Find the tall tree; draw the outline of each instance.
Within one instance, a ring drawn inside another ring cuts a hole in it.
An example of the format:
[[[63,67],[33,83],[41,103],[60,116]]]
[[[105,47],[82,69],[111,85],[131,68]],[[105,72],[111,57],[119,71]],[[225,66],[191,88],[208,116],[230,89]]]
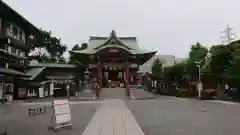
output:
[[[41,30],[41,36],[36,37],[30,36],[28,40],[31,44],[32,43],[30,52],[29,56],[32,57],[36,58],[40,61],[45,58],[49,55],[47,49],[46,49],[49,44],[49,40],[51,39],[51,31],[49,31]]]
[[[69,61],[70,60],[69,62],[72,63],[77,63],[86,64],[88,61],[88,55],[76,53],[70,53]],[[87,49],[88,45],[87,43],[82,43],[82,44],[80,47],[78,44],[74,45],[71,51],[75,51]]]
[[[210,65],[211,73],[218,79],[224,78],[225,75],[227,71],[229,66],[230,66],[232,57],[231,54],[230,49],[228,45],[227,46],[225,45],[218,45],[216,46],[212,46],[210,50],[211,56],[211,60]]]
[[[163,69],[162,66],[163,66],[161,61],[158,57],[157,59],[155,59],[151,68],[152,74],[158,76],[162,76],[162,75],[163,71],[162,73]]]
[[[226,71],[227,71],[229,76],[228,77],[232,78],[240,82],[240,69],[239,71],[240,67],[240,40],[233,42],[229,45],[228,46],[228,56],[229,54],[228,61],[228,65],[229,65],[227,69],[226,67]]]
[[[61,62],[63,57],[63,54],[67,49],[66,45],[64,45],[61,43],[61,39],[52,36],[52,35],[51,31],[48,31],[42,30],[42,36],[35,39],[34,38],[31,40],[35,40],[34,44],[33,44],[31,49],[30,56],[38,57],[38,60],[41,61],[50,61],[55,62],[60,60]]]
[[[178,63],[172,66],[173,67],[168,67],[164,69],[164,77],[171,82],[180,82],[182,79],[183,78],[185,77],[185,67],[186,63],[184,62],[180,63]]]
[[[208,49],[200,44],[198,41],[196,44],[192,45],[189,53],[189,57],[187,61],[186,62],[186,72],[191,78],[196,79],[199,73],[198,74],[199,66],[202,67],[204,65],[205,61],[205,59],[208,53]]]
[[[67,48],[66,45],[61,44],[61,39],[59,39],[55,37],[51,37],[50,42],[50,43],[46,48],[50,56],[50,58],[56,61],[62,60],[63,56],[63,53],[66,52]]]
[[[196,44],[192,45],[189,53],[189,60],[191,60],[193,62],[200,62],[201,67],[204,63],[204,61],[208,53],[208,49],[202,45],[198,42]]]

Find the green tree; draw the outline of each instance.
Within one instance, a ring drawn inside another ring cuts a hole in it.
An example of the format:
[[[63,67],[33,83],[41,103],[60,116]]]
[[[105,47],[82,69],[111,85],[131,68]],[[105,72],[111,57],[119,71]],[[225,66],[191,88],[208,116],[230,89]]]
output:
[[[229,45],[228,46],[228,53],[229,51],[228,56],[229,54],[228,59],[228,68],[227,66],[226,70],[228,73],[228,77],[234,79],[238,81],[240,81],[240,69],[239,71],[240,67],[240,40],[233,42]]]
[[[67,48],[66,45],[65,45],[61,43],[61,39],[59,39],[55,37],[51,37],[50,42],[50,43],[46,48],[48,52],[51,59],[56,62],[58,61],[62,61],[63,59],[63,55],[65,51],[66,53]]]
[[[196,44],[192,45],[189,53],[189,57],[187,61],[185,63],[185,69],[186,73],[189,77],[193,79],[197,79],[199,73],[199,69],[198,66],[203,67],[204,63],[205,65],[205,60],[207,56],[208,52],[208,49],[202,45],[198,42]]]
[[[49,61],[53,62],[62,61],[63,57],[63,54],[67,49],[66,45],[64,45],[61,43],[61,39],[52,36],[52,35],[51,31],[40,30],[42,31],[42,35],[39,37],[35,39],[36,38],[29,39],[33,41],[32,44],[33,44],[31,49],[30,56],[37,57],[40,62],[43,61]]]
[[[204,62],[204,60],[208,53],[208,49],[200,44],[198,41],[196,44],[192,45],[189,53],[189,59],[194,62],[201,62],[202,65]]]
[[[226,74],[227,70],[228,72],[228,67],[230,66],[232,57],[231,54],[230,49],[228,45],[227,46],[225,45],[219,45],[215,46],[212,46],[210,50],[211,55],[210,70],[213,75],[219,80],[219,79],[223,79]]]
[[[78,64],[82,63],[80,64],[85,64],[87,63],[89,59],[88,58],[89,56],[85,54],[81,54],[72,52],[73,51],[77,51],[87,49],[88,45],[87,43],[82,43],[81,47],[80,48],[78,44],[74,45],[70,52],[69,63],[74,63]]]
[[[158,76],[162,76],[162,70],[163,72],[162,64],[159,58],[155,59],[151,68],[152,74]]]
[[[28,41],[31,45],[31,48],[29,56],[33,58],[35,58],[39,61],[41,61],[47,57],[48,57],[49,54],[48,53],[47,49],[46,49],[49,44],[49,40],[51,39],[51,31],[49,31],[41,30],[41,35],[37,37],[29,36]]]
[[[185,75],[185,66],[186,66],[185,62],[181,62],[183,63],[178,63],[170,67],[165,68],[164,71],[164,75],[165,79],[171,82],[180,82]]]

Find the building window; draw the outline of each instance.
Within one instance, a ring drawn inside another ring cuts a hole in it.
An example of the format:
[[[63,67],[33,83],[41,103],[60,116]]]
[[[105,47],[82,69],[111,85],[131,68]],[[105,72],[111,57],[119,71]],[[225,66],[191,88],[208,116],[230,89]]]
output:
[[[25,44],[26,38],[25,34],[22,29],[17,26],[10,23],[9,22],[6,30],[6,35],[13,38],[17,40],[22,40]]]
[[[18,28],[15,26],[14,25],[12,29],[13,31],[13,37],[14,39],[18,39]]]
[[[20,64],[23,65],[24,65],[24,60],[20,60]]]
[[[19,39],[23,41],[25,44],[25,33],[21,30],[19,28]]]
[[[13,37],[13,33],[12,26],[11,24],[8,24],[6,31],[6,35],[12,37]]]

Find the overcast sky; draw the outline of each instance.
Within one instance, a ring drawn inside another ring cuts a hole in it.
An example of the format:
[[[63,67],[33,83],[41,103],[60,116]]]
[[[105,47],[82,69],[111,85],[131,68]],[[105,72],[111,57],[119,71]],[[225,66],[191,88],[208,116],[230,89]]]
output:
[[[158,50],[160,54],[170,54],[179,57],[186,57],[190,46],[198,41],[207,46],[220,43],[221,31],[225,28],[228,23],[230,27],[233,27],[236,34],[240,34],[240,26],[239,7],[240,1],[236,0],[2,0],[5,2],[39,28],[51,30],[54,36],[61,37],[63,42],[68,45],[69,49],[75,44],[88,40],[88,36],[108,36],[113,28],[118,36],[137,36],[140,48],[151,50]]]

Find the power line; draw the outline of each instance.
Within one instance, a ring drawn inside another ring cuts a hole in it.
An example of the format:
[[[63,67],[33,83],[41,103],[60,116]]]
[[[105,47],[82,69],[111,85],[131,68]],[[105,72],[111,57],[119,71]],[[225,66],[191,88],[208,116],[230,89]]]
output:
[[[235,40],[236,36],[234,32],[233,33],[233,28],[229,27],[229,25],[227,25],[226,29],[223,31],[220,32],[225,35],[222,37],[221,38],[223,43],[231,44],[230,43]]]

